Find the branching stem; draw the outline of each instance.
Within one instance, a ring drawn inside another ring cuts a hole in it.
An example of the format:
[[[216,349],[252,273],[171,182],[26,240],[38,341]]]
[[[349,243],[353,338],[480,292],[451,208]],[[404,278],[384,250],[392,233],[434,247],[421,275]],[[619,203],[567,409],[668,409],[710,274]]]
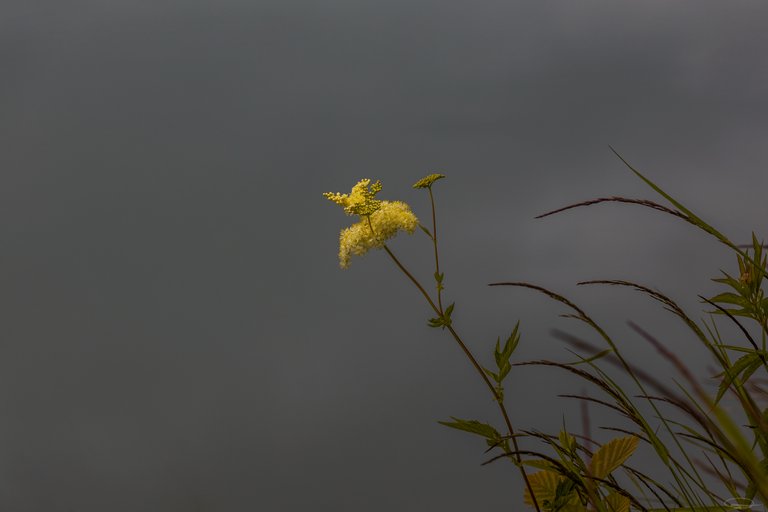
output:
[[[515,457],[516,464],[520,471],[537,512],[541,511],[537,501],[525,469],[521,463],[521,457],[519,453],[519,448],[512,424],[502,399],[499,393],[490,381],[480,365],[469,349],[458,334],[451,325],[446,325],[447,329],[480,375],[493,396],[497,404],[502,415],[514,447]],[[409,279],[423,295],[431,307],[438,316],[442,317],[441,309],[437,306],[423,287],[419,282],[405,267],[394,254],[385,244],[384,249],[397,266]]]

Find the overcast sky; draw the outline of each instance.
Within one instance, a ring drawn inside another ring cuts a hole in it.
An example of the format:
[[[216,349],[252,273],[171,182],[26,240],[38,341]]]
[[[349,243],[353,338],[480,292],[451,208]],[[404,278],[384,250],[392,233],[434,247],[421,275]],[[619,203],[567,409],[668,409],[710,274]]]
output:
[[[384,199],[407,201],[426,224],[429,216],[427,196],[409,185],[432,171],[449,176],[435,186],[448,302],[456,302],[454,325],[484,362],[490,365],[493,342],[521,320],[522,339],[517,359],[574,359],[551,333],[553,327],[593,339],[556,304],[527,290],[486,287],[488,282],[524,279],[564,293],[593,313],[639,363],[670,376],[671,372],[625,324],[631,319],[646,327],[701,371],[710,362],[688,333],[652,303],[627,290],[576,287],[578,280],[627,278],[661,289],[699,316],[698,294],[715,294],[718,268],[733,270],[734,259],[723,246],[678,220],[634,206],[600,205],[541,220],[533,216],[573,202],[610,194],[659,199],[610,152],[609,144],[678,199],[740,243],[754,230],[767,237],[766,185],[768,4],[760,1],[578,0],[495,1],[86,0],[56,1],[3,0],[0,4],[0,356],[0,509],[16,512],[331,511],[522,510],[522,486],[511,464],[484,466],[483,441],[436,424],[452,415],[501,424],[488,392],[446,333],[427,327],[429,312],[417,292],[379,250],[355,260],[346,272],[337,268],[338,232],[351,221],[320,193],[347,190],[360,178],[382,179]],[[582,386],[555,371],[525,368],[510,375],[508,405],[514,426],[556,432],[564,419],[578,432],[578,405],[556,396]],[[391,247],[427,283],[432,272],[428,239],[401,234]],[[618,419],[593,411],[593,426],[617,424]]]

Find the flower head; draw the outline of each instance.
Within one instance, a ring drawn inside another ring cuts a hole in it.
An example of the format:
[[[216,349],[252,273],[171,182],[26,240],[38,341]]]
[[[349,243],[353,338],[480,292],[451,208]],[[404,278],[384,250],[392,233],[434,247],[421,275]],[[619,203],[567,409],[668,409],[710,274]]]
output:
[[[417,181],[413,186],[413,188],[431,188],[432,184],[436,181],[442,178],[445,178],[445,175],[441,174],[431,174]]]
[[[325,193],[325,197],[343,207],[345,212],[349,215],[357,215],[361,217],[360,221],[341,231],[340,238],[339,260],[341,268],[348,268],[352,255],[362,256],[372,249],[382,248],[387,240],[391,239],[401,230],[412,234],[419,225],[418,220],[406,203],[398,201],[387,201],[374,199],[375,195],[381,190],[381,184],[378,180],[372,186],[367,178],[357,183],[352,189],[351,194]]]
[[[331,193],[329,192],[322,194],[327,198],[343,207],[346,215],[357,215],[364,216],[369,215],[379,209],[381,201],[375,199],[375,195],[382,189],[381,181],[377,181],[370,186],[370,179],[362,179],[354,186],[349,194]]]
[[[381,201],[380,208],[368,217],[341,231],[339,257],[341,268],[348,268],[352,255],[362,256],[372,249],[382,248],[386,240],[393,238],[400,229],[412,234],[418,225],[418,220],[407,204],[399,201]]]

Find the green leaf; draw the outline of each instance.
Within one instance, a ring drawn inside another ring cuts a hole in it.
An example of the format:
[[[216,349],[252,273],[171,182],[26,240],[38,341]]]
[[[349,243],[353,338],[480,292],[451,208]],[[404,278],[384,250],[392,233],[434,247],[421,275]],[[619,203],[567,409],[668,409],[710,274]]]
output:
[[[433,236],[429,230],[429,229],[424,226],[420,224],[419,225],[420,228],[429,238],[434,240]]]
[[[519,328],[519,320],[518,322],[510,335],[505,342],[503,349],[500,343],[500,338],[497,338],[497,340],[494,351],[494,358],[498,369],[499,383],[508,375],[511,369],[510,357],[518,345],[520,339]]]
[[[747,488],[745,495],[746,499],[752,500],[756,495],[757,491],[757,487],[754,482],[750,482],[749,486]],[[768,474],[768,458],[764,458],[759,462],[759,466]]]
[[[512,332],[506,341],[503,353],[506,359],[509,360],[509,358],[517,347],[519,343],[520,339],[519,328],[519,320],[515,326]]]
[[[491,425],[474,420],[467,420],[450,416],[454,421],[452,422],[438,421],[438,423],[448,427],[478,435],[494,442],[497,442],[503,438],[496,429]]]
[[[437,318],[430,318],[428,321],[429,326],[433,328],[444,327],[445,325],[443,318],[439,317],[435,317]]]
[[[574,483],[564,477],[553,471],[540,471],[527,476],[539,507],[543,511],[551,510],[563,512],[581,512],[587,509],[580,502],[577,492],[573,492]],[[529,506],[533,507],[533,501],[526,485],[524,492],[524,503]]]
[[[716,303],[725,303],[739,305],[743,307],[749,307],[750,305],[749,301],[743,297],[732,293],[726,292],[727,293],[722,293],[711,298],[709,300]]]
[[[527,460],[522,460],[521,463],[523,465],[533,467],[544,470],[548,471],[552,471],[556,469],[556,466],[550,462],[545,460],[531,459]]]
[[[557,485],[555,492],[555,499],[553,500],[552,509],[558,511],[570,511],[572,508],[568,505],[575,505],[574,498],[579,498],[574,491],[575,483],[572,479],[562,479]]]
[[[486,368],[483,367],[483,371],[490,377],[496,381],[497,383],[501,381],[500,380],[499,375]]]
[[[602,351],[588,358],[568,363],[569,366],[574,366],[585,363],[590,363],[603,357],[612,352],[613,352],[613,348],[609,348]]]
[[[630,508],[630,501],[627,497],[622,495],[615,492],[611,492],[606,496],[605,500],[605,504],[608,512],[629,512]]]
[[[715,402],[717,404],[738,375],[746,370],[756,363],[758,367],[762,363],[761,354],[758,352],[752,352],[741,357],[726,371],[721,372],[718,376],[725,376],[719,387]],[[749,374],[753,373],[757,368],[754,368]]]
[[[509,362],[505,362],[499,369],[499,382],[500,382],[508,375],[511,370],[512,366]]]
[[[559,433],[559,440],[561,445],[567,452],[571,453],[575,453],[576,447],[576,442],[575,437],[568,433],[568,432],[564,430]]]
[[[739,316],[749,318],[753,318],[753,314],[752,310],[748,310],[742,309],[738,310],[732,309],[727,309],[727,311],[731,314],[735,316]]]
[[[454,308],[454,304],[452,304],[446,308],[442,316],[434,318],[430,318],[428,321],[429,326],[435,328],[440,327],[444,328],[451,325],[451,315]]]
[[[443,324],[445,326],[449,326],[453,323],[452,322],[451,316],[454,309],[455,303],[453,303],[447,307],[444,311],[442,318]]]
[[[495,361],[498,367],[502,362],[502,352],[500,346],[500,337],[497,337],[497,340],[494,351],[494,355]]]
[[[564,478],[553,471],[541,471],[528,475],[528,479],[532,490],[540,507],[542,506],[545,501],[554,501],[558,483]],[[526,485],[524,492],[524,503],[533,507],[533,501],[530,493]]]
[[[437,284],[437,290],[440,291],[444,290],[443,282],[444,278],[444,273],[439,273],[436,271],[433,275]]]
[[[760,354],[768,358],[768,352],[764,351],[755,351],[755,349],[751,347],[747,348],[748,347],[742,347],[734,345],[729,345],[723,344],[722,347],[731,350],[741,352]],[[718,376],[724,375],[724,372],[719,372]]]
[[[746,383],[753,373],[762,366],[763,362],[761,358],[758,357],[753,363],[746,368],[742,374],[741,378],[743,383]]]
[[[629,164],[616,150],[611,147],[611,149],[617,157],[619,157],[626,166],[637,176],[658,193],[671,203],[681,212],[687,217],[688,221],[715,237],[723,243],[738,251],[735,245],[716,229],[705,222],[684,206],[664,191],[657,185],[643,175]]]
[[[592,458],[589,464],[589,471],[591,475],[597,478],[604,479],[613,471],[626,461],[632,454],[638,446],[639,440],[637,436],[631,435],[611,440],[599,448]]]

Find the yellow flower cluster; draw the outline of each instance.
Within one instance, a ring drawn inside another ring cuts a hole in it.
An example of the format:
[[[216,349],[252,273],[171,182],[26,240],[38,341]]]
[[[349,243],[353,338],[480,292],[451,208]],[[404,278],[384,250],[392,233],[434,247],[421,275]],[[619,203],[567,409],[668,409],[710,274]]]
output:
[[[361,220],[349,227],[342,230],[340,236],[339,260],[341,268],[348,268],[352,255],[359,256],[366,254],[369,250],[383,247],[386,240],[393,238],[400,229],[412,234],[420,223],[407,204],[399,201],[383,201],[374,199],[375,194],[381,190],[381,185],[378,181],[369,188],[370,180],[364,179],[354,186],[350,194],[324,193],[325,197],[343,207],[347,215],[359,215]]]
[[[377,181],[369,187],[370,179],[362,179],[352,189],[350,194],[331,193],[329,192],[322,194],[327,198],[343,207],[346,215],[358,215],[362,216],[369,215],[380,208],[381,201],[375,199],[375,195],[382,189],[381,181]]]

